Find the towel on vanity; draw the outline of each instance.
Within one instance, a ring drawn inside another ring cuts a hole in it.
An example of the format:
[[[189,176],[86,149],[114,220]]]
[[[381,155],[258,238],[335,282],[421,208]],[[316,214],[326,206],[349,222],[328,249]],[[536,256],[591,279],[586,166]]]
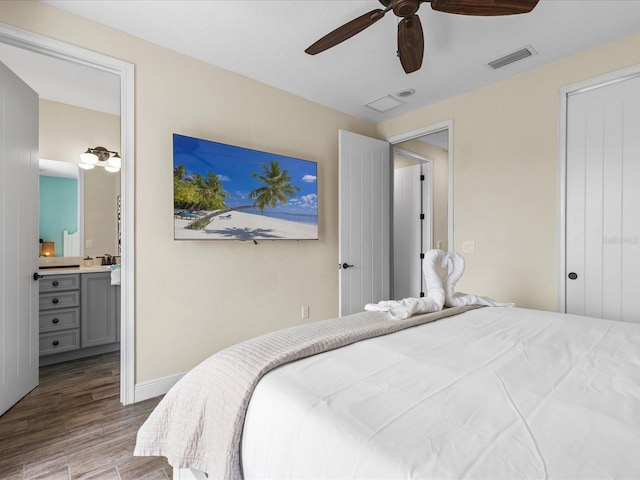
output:
[[[111,285],[121,285],[121,268],[118,266],[111,269],[111,274],[110,278],[111,282]]]

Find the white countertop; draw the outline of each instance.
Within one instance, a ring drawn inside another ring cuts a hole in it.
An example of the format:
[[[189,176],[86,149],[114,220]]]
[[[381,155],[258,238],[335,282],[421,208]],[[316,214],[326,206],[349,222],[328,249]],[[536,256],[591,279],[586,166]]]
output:
[[[107,272],[111,270],[113,266],[111,265],[104,266],[98,265],[100,266],[91,266],[69,267],[57,267],[53,268],[39,269],[38,273],[43,276],[52,275],[71,274],[84,273],[103,272]]]

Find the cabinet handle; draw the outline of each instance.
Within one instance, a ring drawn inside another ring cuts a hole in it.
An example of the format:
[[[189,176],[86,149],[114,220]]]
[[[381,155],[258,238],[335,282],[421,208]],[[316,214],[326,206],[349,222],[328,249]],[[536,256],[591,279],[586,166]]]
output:
[[[52,318],[52,323],[55,324],[59,323],[59,319],[58,318],[54,318],[53,320]]]
[[[59,345],[59,341],[58,340],[54,340],[52,343],[53,346],[57,346]]]
[[[56,280],[52,282],[52,285],[55,287],[57,287],[59,284],[60,283]]]
[[[57,304],[59,303],[59,299],[57,298],[53,298],[52,301],[53,304]]]

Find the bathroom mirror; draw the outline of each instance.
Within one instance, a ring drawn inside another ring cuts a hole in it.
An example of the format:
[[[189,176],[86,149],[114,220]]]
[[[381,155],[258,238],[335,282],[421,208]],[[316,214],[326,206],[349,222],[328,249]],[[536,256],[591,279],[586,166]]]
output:
[[[82,256],[84,240],[83,229],[84,216],[83,211],[84,203],[83,172],[73,163],[53,160],[39,159],[39,238],[46,242],[54,242],[54,256]],[[48,252],[43,251],[41,255],[48,256]]]
[[[100,168],[89,170],[79,169],[77,163],[40,159],[40,202],[39,237],[44,240],[54,242],[55,257],[72,257],[89,256],[93,258],[107,254],[118,255],[118,197],[120,193],[120,173],[112,173]]]

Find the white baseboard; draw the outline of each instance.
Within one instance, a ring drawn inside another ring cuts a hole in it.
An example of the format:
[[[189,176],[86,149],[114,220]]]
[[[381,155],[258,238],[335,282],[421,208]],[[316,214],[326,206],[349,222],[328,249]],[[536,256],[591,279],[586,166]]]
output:
[[[134,401],[138,402],[142,401],[162,395],[166,394],[172,386],[176,383],[183,377],[185,373],[182,373],[174,375],[139,383],[135,384]]]

